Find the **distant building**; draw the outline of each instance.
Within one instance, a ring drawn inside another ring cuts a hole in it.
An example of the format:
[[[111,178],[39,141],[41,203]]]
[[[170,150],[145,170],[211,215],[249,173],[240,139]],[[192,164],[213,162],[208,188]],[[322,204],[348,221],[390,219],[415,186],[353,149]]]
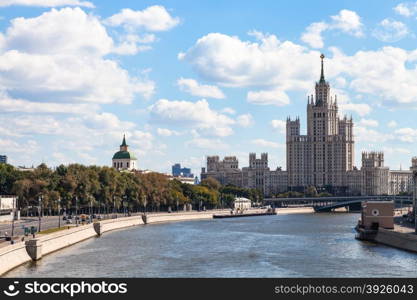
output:
[[[331,185],[335,190],[342,191],[346,190],[347,183],[346,178],[347,172],[353,170],[354,147],[353,124],[352,117],[348,117],[340,118],[338,114],[338,105],[336,96],[332,97],[330,94],[330,84],[325,80],[323,64],[324,55],[321,55],[321,75],[319,80],[315,85],[315,95],[308,96],[307,111],[307,135],[300,135],[300,119],[297,117],[294,121],[288,117],[286,126],[287,160],[288,181],[291,189],[298,189],[302,191],[306,186],[314,186],[318,188],[324,188]]]
[[[234,209],[244,210],[247,209],[251,208],[251,200],[243,197],[236,197],[234,200]]]
[[[257,189],[265,195],[269,196],[286,191],[288,186],[287,173],[280,168],[270,171],[268,164],[268,153],[262,153],[260,158],[257,158],[255,153],[249,153],[249,166],[239,169],[239,162],[235,156],[227,156],[221,161],[218,156],[207,156],[207,169],[202,167],[201,180],[210,177],[214,178],[219,181],[222,185],[232,185],[244,188],[250,188]]]
[[[0,195],[0,222],[3,221],[10,221],[12,220],[17,207],[17,197],[15,196],[4,195]]]
[[[129,147],[126,143],[125,135],[124,137],[123,135],[123,140],[121,145],[120,146],[120,150],[114,154],[112,160],[112,167],[118,170],[123,170],[132,171],[137,169],[137,160],[133,153],[129,152]]]
[[[194,174],[191,173],[191,169],[189,168],[183,167],[182,169],[181,164],[177,163],[172,166],[172,176],[176,177],[178,176],[192,178],[194,177]]]
[[[8,164],[7,163],[7,156],[5,155],[0,155],[0,163]]]

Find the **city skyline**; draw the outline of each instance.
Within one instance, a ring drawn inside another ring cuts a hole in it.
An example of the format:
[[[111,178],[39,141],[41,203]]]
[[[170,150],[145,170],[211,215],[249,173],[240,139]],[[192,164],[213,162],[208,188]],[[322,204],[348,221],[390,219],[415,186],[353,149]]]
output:
[[[306,13],[298,10],[299,4],[266,2],[263,6],[248,2],[232,2],[215,5],[209,2],[195,4],[190,1],[175,2],[93,1],[57,0],[47,2],[10,0],[0,5],[0,105],[1,113],[0,138],[1,154],[7,155],[9,162],[15,165],[36,165],[44,162],[51,166],[76,162],[86,164],[111,165],[111,157],[125,133],[133,153],[137,155],[138,168],[169,173],[173,164],[182,163],[198,175],[207,155],[236,155],[242,166],[248,165],[248,153],[268,152],[271,169],[286,166],[285,132],[286,118],[290,115],[306,121],[305,107],[308,95],[314,93],[313,83],[320,78],[320,53],[325,53],[326,78],[337,96],[341,112],[353,117],[356,151],[353,165],[360,166],[361,151],[384,151],[386,164],[392,169],[409,169],[411,157],[417,155],[413,147],[417,140],[417,125],[414,117],[417,101],[415,63],[415,37],[417,6],[414,2],[394,1],[390,3],[369,2],[365,4],[344,2],[334,3],[319,1],[321,5],[303,2]],[[306,132],[306,122],[301,121],[301,131]]]

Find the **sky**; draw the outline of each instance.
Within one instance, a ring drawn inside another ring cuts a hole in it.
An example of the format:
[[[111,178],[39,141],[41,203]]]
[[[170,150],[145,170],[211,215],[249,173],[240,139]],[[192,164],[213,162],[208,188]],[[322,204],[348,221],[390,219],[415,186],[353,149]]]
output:
[[[320,54],[324,53],[325,76],[331,87],[331,95],[337,95],[340,116],[353,116],[355,141],[355,165],[359,167],[361,151],[384,151],[386,165],[393,169],[409,169],[411,157],[417,155],[417,38],[417,2],[369,0],[365,1],[242,1],[183,0],[169,1],[0,0],[0,154],[6,154],[10,163],[17,166],[35,166],[43,162],[52,167],[62,164],[111,165],[111,157],[118,149],[125,133],[132,152],[137,155],[139,168],[169,173],[174,163],[180,163],[198,175],[207,155],[237,155],[241,167],[247,166],[249,152],[268,152],[271,170],[281,165],[285,170],[285,119],[299,117],[305,134],[307,96],[314,93],[314,85],[320,75]]]

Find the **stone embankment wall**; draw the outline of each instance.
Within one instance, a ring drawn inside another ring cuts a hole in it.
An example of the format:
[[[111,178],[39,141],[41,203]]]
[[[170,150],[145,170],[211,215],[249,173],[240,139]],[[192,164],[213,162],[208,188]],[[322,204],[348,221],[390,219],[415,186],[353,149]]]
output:
[[[49,234],[41,235],[37,235],[36,238],[6,246],[0,248],[0,275],[1,275],[18,266],[31,260],[40,260],[42,256],[61,249],[92,237],[99,236],[105,232],[133,226],[156,223],[177,221],[181,221],[203,219],[212,219],[214,213],[226,213],[230,210],[223,210],[221,211],[199,212],[191,212],[163,214],[148,214],[145,216],[139,215],[131,217],[126,217],[102,221],[91,224],[73,227]]]
[[[390,230],[379,228],[376,236],[374,240],[379,243],[389,246],[413,252],[417,252],[417,235],[411,233],[407,233]]]

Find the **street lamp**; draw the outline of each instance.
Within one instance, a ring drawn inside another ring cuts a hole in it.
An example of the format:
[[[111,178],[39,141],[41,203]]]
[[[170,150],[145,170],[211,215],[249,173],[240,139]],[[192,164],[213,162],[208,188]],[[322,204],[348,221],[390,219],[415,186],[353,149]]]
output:
[[[38,219],[39,223],[38,228],[38,232],[42,231],[41,230],[41,221],[42,205],[42,196],[39,196],[39,200],[38,213]]]
[[[58,224],[58,228],[62,227],[61,226],[61,207],[60,202],[61,204],[61,198],[58,198],[58,220],[59,220]]]
[[[79,197],[75,196],[75,214],[76,214],[75,218],[76,226],[78,226],[78,205],[77,207],[78,198]]]
[[[13,210],[12,219],[12,223],[11,236],[12,240],[11,240],[13,244],[14,228],[14,223],[16,211],[17,201],[14,200],[17,200],[17,196],[15,199],[13,196],[13,203],[12,212]]]

